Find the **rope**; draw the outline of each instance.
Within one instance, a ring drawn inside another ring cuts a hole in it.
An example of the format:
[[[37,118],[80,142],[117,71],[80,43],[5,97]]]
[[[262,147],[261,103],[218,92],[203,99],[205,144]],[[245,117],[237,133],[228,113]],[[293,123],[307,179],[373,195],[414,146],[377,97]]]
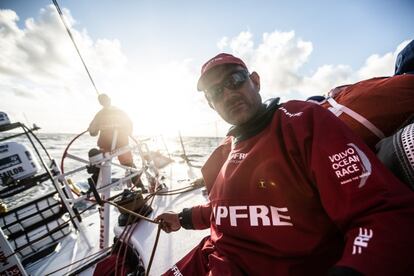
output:
[[[129,214],[139,218],[147,221],[153,223],[157,224],[157,222],[139,214],[129,210],[117,204],[110,201],[104,200],[102,200],[103,202],[111,205],[116,207]]]
[[[129,211],[124,208],[119,208],[126,211],[129,215],[126,225],[134,224],[129,227],[124,227],[123,232],[118,237],[117,244],[113,247],[118,249],[116,255],[117,255],[115,267],[115,276],[118,272],[119,262],[122,263],[121,267],[121,271],[124,271],[124,267],[126,262],[126,258],[128,251],[128,244],[137,225],[136,223],[142,216],[134,212]],[[143,208],[148,208],[147,202],[151,201],[149,205],[151,207],[153,203],[154,197],[155,199],[156,192],[148,195],[144,198],[144,203],[138,212],[139,213],[145,209]],[[156,248],[158,243],[159,234],[157,234],[150,260],[150,266],[146,270],[148,274],[154,257]],[[144,220],[154,223],[158,224],[159,223],[144,217]],[[124,241],[121,244],[120,241]],[[118,243],[120,243],[119,247],[118,247]]]
[[[122,193],[111,197],[106,200],[102,201],[116,207],[133,216],[133,224],[139,219],[143,219],[151,223],[158,224],[158,229],[156,238],[154,244],[149,263],[148,267],[146,270],[146,275],[149,275],[150,270],[158,243],[160,234],[161,227],[161,223],[155,222],[155,221],[137,213],[123,207],[111,201],[122,194]],[[177,189],[164,192],[158,191],[154,193],[149,194],[143,201],[146,203],[151,200],[151,206],[156,195],[160,195],[164,196],[169,195],[173,195],[190,191],[201,187],[201,185],[191,185]],[[25,248],[48,236],[53,233],[58,231],[64,228],[71,221],[72,217],[54,229],[50,230],[47,234],[41,236],[29,243],[18,248],[11,254],[5,257],[8,258]],[[122,236],[124,236],[125,245],[125,249],[124,253],[122,257],[122,266],[121,271],[123,271],[123,267],[125,262],[127,250],[127,244],[133,233],[137,224],[132,227],[125,227],[123,233],[121,233],[120,238],[117,243],[122,239]],[[72,263],[61,268],[46,275],[50,275],[59,271],[67,267],[89,258],[99,253],[99,251],[90,256]],[[82,214],[96,205],[96,202],[81,212],[79,215],[83,215]],[[112,249],[116,248],[116,244],[112,246],[102,250],[103,251],[112,248]],[[120,256],[122,247],[121,245],[117,255]],[[144,203],[142,208],[146,208]],[[117,260],[118,263],[118,257]]]
[[[124,208],[113,202],[105,201],[105,202],[114,206],[126,212],[134,217],[128,219],[127,226],[130,222],[134,223],[140,218],[152,223],[158,224],[158,228],[156,237],[154,243],[147,269],[145,275],[149,275],[150,270],[154,259],[156,250],[158,245],[162,222],[156,222],[148,218],[137,213]],[[121,244],[118,250],[115,268],[115,275],[117,275],[118,266],[118,262],[121,258],[122,262],[121,271],[124,271],[124,267],[128,248],[128,243],[137,225],[135,223],[132,227],[125,227],[118,241],[123,240],[125,245],[124,251]],[[187,192],[202,187],[202,185],[190,185],[188,186],[166,192],[159,191],[149,194],[144,200],[144,204],[139,211],[140,213],[145,207],[147,202],[151,201],[150,205],[151,207],[156,195],[160,195],[164,196]],[[114,248],[118,247],[115,244]]]
[[[156,222],[140,215],[114,203],[117,207],[130,214],[131,215],[128,219],[126,225],[133,223],[135,224],[130,227],[125,227],[118,240],[114,248],[118,248],[118,244],[122,239],[124,242],[120,244],[117,254],[115,269],[115,275],[118,275],[117,271],[118,271],[119,264],[120,259],[122,264],[121,267],[121,272],[124,270],[128,248],[128,244],[131,237],[137,225],[135,222],[137,222],[139,218],[143,218],[148,221],[153,223],[158,224],[158,222]],[[155,193],[148,195],[144,200],[144,204],[138,212],[143,211],[146,206],[147,202],[152,198],[153,200]],[[151,255],[154,256],[155,252],[155,247]],[[158,242],[158,237],[155,242],[155,246]],[[150,260],[150,263],[152,263],[153,256]],[[149,269],[146,270],[149,272]],[[152,205],[152,201],[150,205]],[[123,247],[124,244],[124,249]]]
[[[120,195],[119,194],[102,201],[108,204],[116,207],[122,211],[131,215],[128,219],[127,226],[131,221],[134,223],[140,219],[142,219],[151,223],[158,224],[158,229],[148,266],[146,270],[146,275],[148,275],[152,265],[159,239],[162,222],[155,222],[155,221],[137,213],[129,210],[111,201]],[[112,255],[119,242],[123,241],[125,242],[120,244],[117,254],[115,270],[115,275],[117,275],[118,266],[118,262],[120,259],[122,263],[121,267],[121,271],[124,271],[128,247],[128,243],[137,225],[137,223],[130,227],[125,227],[118,240],[112,247]],[[188,192],[201,187],[201,185],[189,185],[189,186],[167,191],[160,190],[149,194],[144,200],[144,204],[142,208],[149,207],[145,204],[149,201],[151,207],[156,195],[164,196],[171,195]],[[62,159],[61,166],[62,174],[64,171],[64,159],[66,158],[67,152],[72,143],[78,138],[86,132],[86,130],[75,137],[68,145],[64,152]],[[137,145],[140,145],[138,141],[132,137],[131,137]],[[180,136],[182,145],[183,147],[185,157],[186,155],[182,139]],[[52,273],[62,270],[66,267],[64,267]],[[95,205],[95,203],[87,208],[88,209]],[[145,168],[145,172],[149,168]],[[141,156],[142,154],[141,150],[140,152]],[[85,209],[81,214],[85,212]],[[140,213],[143,210],[139,210]],[[124,243],[125,247],[122,247]],[[73,265],[74,263],[69,264]]]
[[[63,17],[63,14],[57,2],[57,0],[53,0],[53,2],[58,13],[59,13],[61,20],[63,23],[69,36],[72,41],[81,60],[86,71],[93,86],[95,90],[97,95],[99,95],[98,89],[97,88],[88,69],[84,60],[79,50],[71,32],[65,21]]]
[[[119,238],[118,243],[121,239],[122,240],[124,241],[125,247],[123,254],[122,253],[122,243],[119,247],[119,249],[117,253],[116,266],[116,271],[117,271],[118,265],[118,260],[122,258],[122,264],[121,271],[125,270],[124,269],[125,262],[128,249],[128,244],[136,227],[137,227],[137,224],[135,224],[138,220],[139,218],[134,216],[130,216],[127,221],[126,225],[128,225],[132,223],[134,225],[130,227],[125,227]],[[151,200],[149,206],[152,207],[153,201],[155,197],[156,193],[151,193],[144,198],[144,204],[138,212],[141,213],[146,207],[147,202]],[[158,243],[157,239],[155,243]],[[118,247],[116,245],[114,248]],[[117,272],[114,273],[117,275]],[[154,255],[154,253],[151,254]]]
[[[154,244],[151,255],[146,273],[145,275],[148,276],[150,271],[155,254],[159,239],[161,228],[161,223],[159,223],[158,226],[156,238]]]
[[[60,268],[45,275],[46,276],[51,275],[64,269],[80,262],[90,259],[96,255],[101,254],[103,255],[107,253],[103,251],[110,251],[108,250],[112,248],[112,246],[103,249],[91,255],[86,256],[83,258],[74,262],[72,262],[68,265],[66,265]],[[98,257],[97,259],[99,259]]]

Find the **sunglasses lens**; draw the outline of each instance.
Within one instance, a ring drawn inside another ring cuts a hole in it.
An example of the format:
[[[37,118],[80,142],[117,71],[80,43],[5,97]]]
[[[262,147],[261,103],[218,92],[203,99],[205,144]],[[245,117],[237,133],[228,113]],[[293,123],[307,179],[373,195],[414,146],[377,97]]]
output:
[[[222,96],[223,95],[224,87],[229,89],[231,90],[235,90],[241,87],[247,79],[249,75],[247,71],[248,70],[242,70],[240,71],[234,72],[224,79],[221,83],[210,88],[205,91],[207,96],[211,101],[215,101],[219,100]]]
[[[235,90],[239,88],[245,82],[247,78],[247,74],[245,74],[245,71],[240,71],[230,75],[228,80],[227,81],[223,83],[223,86],[231,90]]]

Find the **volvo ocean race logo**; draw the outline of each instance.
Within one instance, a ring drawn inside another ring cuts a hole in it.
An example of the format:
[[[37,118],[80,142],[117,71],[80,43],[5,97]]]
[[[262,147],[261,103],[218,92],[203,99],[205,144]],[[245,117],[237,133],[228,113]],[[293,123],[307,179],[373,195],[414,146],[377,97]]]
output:
[[[336,176],[340,181],[341,184],[345,184],[354,181],[359,181],[359,188],[363,187],[371,173],[371,164],[365,153],[358,148],[354,143],[350,143],[346,145],[350,146],[343,151],[329,156],[329,161],[330,159],[332,169],[333,169]]]

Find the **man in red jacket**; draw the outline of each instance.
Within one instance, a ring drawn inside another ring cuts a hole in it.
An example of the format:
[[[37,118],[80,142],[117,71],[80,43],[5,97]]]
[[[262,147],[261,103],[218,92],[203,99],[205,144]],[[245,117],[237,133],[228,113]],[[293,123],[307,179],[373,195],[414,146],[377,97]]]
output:
[[[263,104],[260,95],[260,78],[256,72],[249,72],[243,61],[229,54],[219,54],[203,64],[197,90],[203,91],[209,104],[224,120],[233,125],[224,141],[212,154],[202,169],[203,176],[209,195],[209,204],[184,209],[180,214],[170,212],[159,215],[155,220],[160,221],[164,232],[178,231],[181,227],[188,229],[211,229],[211,234],[166,273],[166,275],[414,275],[414,266],[412,262],[412,250],[414,246],[414,194],[385,168],[360,138],[356,137],[343,123],[330,112],[316,104],[299,101],[290,101],[280,105],[277,99]]]

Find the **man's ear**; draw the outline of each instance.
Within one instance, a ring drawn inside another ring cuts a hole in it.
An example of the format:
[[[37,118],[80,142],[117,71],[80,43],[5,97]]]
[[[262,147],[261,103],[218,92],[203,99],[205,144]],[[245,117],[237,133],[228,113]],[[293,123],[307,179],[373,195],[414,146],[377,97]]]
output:
[[[255,71],[250,74],[250,78],[257,89],[257,92],[261,91],[260,90],[260,77],[257,72],[256,73]]]

